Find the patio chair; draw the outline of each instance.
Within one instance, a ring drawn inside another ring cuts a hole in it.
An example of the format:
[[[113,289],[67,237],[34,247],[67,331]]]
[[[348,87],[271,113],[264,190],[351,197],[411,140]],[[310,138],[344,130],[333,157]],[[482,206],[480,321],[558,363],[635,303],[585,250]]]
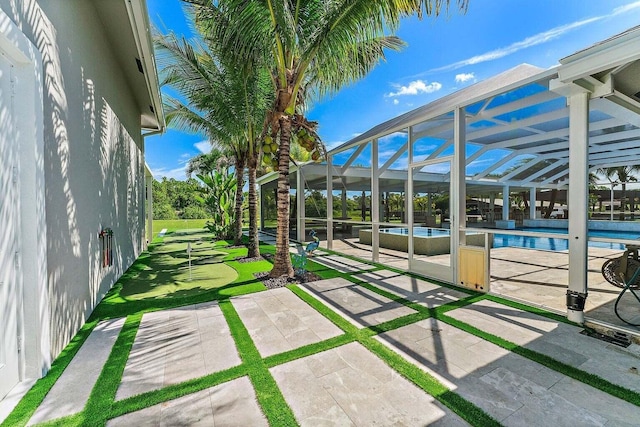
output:
[[[602,265],[602,273],[605,279],[610,283],[622,289],[615,302],[614,307],[614,311],[617,317],[626,324],[633,326],[640,326],[640,323],[634,323],[624,319],[618,311],[618,306],[625,292],[630,291],[640,305],[640,297],[636,292],[640,287],[640,262],[638,254],[639,246],[632,245],[628,245],[622,257],[615,258],[607,261]]]

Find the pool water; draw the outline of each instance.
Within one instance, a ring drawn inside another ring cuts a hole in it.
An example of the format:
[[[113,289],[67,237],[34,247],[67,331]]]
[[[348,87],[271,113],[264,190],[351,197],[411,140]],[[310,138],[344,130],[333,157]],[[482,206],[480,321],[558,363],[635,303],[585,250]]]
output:
[[[568,251],[568,239],[564,238],[556,238],[536,237],[502,234],[494,234],[493,248],[509,247],[528,248],[533,249],[555,251]],[[632,232],[624,232],[593,230],[589,230],[589,237],[596,237],[633,240],[634,239],[640,239],[640,233]],[[449,230],[424,227],[414,227],[414,235],[417,237],[432,237],[447,236],[450,234]],[[587,243],[591,247],[605,248],[619,250],[625,250],[625,245],[617,243],[591,242]],[[566,234],[569,232],[565,229],[547,228],[528,228],[519,230],[542,233]],[[408,235],[408,229],[404,228],[390,228],[388,229],[381,229],[380,232],[386,233]]]

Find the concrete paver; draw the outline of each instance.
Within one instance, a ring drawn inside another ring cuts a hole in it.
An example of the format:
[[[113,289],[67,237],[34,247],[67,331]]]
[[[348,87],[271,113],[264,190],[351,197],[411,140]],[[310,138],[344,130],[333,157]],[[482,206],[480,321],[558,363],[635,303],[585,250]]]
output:
[[[73,414],[82,411],[98,378],[124,323],[125,318],[100,322],[94,329],[56,383],[49,392],[30,420],[30,425]]]
[[[375,266],[348,258],[335,255],[315,255],[309,259],[311,259],[315,262],[322,265],[343,273],[352,273],[370,270],[377,268]]]
[[[118,400],[223,370],[241,364],[240,360],[226,322],[217,303],[211,302],[174,309],[148,313],[143,316],[138,332],[130,353],[116,396]]]
[[[393,272],[389,270],[379,270],[356,275],[354,277],[388,291],[406,299],[426,307],[433,308],[465,297],[470,295],[464,292],[448,288],[423,280]]]
[[[615,345],[581,334],[582,328],[553,320],[490,301],[484,300],[465,307],[450,311],[448,315],[490,333],[501,337],[532,350],[542,353],[580,369],[597,375],[609,381],[640,392],[640,375],[636,372],[640,364],[640,356]]]
[[[571,379],[550,369],[434,319],[428,319],[378,336],[377,339],[416,365],[431,373],[466,399],[474,403],[507,426],[553,426],[622,425],[629,420],[640,419],[640,408],[580,382]],[[597,406],[591,403],[597,401]]]
[[[335,311],[357,326],[366,326],[375,325],[416,312],[409,308],[346,280],[342,278],[337,278],[305,283],[302,287]]]
[[[359,426],[382,425],[421,425],[460,426],[468,425],[455,414],[401,376],[359,344],[351,343],[343,346],[272,368],[271,372],[291,407],[298,422],[303,426],[332,425],[354,425]]]
[[[251,294],[232,298],[231,300],[260,353],[264,357],[290,350],[306,345],[322,341],[343,334],[340,329],[286,288],[280,288],[269,291]]]
[[[107,424],[108,427],[129,426],[197,426],[209,427],[232,426],[268,426],[268,422],[262,413],[257,403],[252,385],[246,376],[232,381],[160,404],[110,420]]]

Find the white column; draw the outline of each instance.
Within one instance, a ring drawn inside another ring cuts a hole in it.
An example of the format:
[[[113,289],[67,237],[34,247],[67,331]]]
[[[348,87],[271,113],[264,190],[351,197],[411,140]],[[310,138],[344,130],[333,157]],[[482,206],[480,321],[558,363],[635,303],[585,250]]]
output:
[[[536,217],[536,189],[535,187],[530,189],[529,194],[530,192],[529,199],[529,215],[530,219],[535,219]]]
[[[371,205],[372,235],[372,261],[378,262],[379,258],[379,224],[380,212],[379,207],[380,203],[379,192],[378,167],[378,140],[374,139],[372,142],[371,177]]]
[[[466,167],[465,132],[466,124],[464,108],[456,108],[454,119],[454,157],[451,174],[452,181],[452,212],[455,212],[451,219],[451,246],[453,258],[452,261],[454,267],[454,283],[458,283],[457,274],[457,258],[458,246],[466,244],[466,236],[464,231],[460,231],[460,227],[466,227],[466,181],[465,177]]]
[[[326,183],[327,191],[327,248],[332,250],[333,233],[333,229],[334,225],[333,220],[333,176],[332,157],[330,154],[327,158],[327,185]]]
[[[490,215],[489,213],[489,218],[491,222],[495,222],[495,193],[490,193],[489,205]]]
[[[409,207],[413,205],[412,200],[413,202],[413,186],[409,186],[408,179],[404,184],[404,191],[405,195],[404,200],[404,211],[402,214],[402,221],[408,224],[410,221],[409,217],[411,214],[411,223],[413,220],[413,209],[410,211]],[[412,172],[409,168],[408,172],[409,176]]]
[[[414,253],[413,235],[414,217],[413,188],[413,169],[411,166],[413,162],[413,128],[409,126],[408,131],[408,172],[407,179],[405,183],[404,212],[404,222],[408,224],[408,258],[409,270],[412,270],[412,261]]]
[[[502,215],[502,219],[504,220],[508,220],[509,218],[510,206],[510,201],[509,194],[510,190],[508,185],[503,186],[503,198]]]
[[[305,211],[304,188],[304,183],[302,167],[299,167],[296,174],[296,192],[297,214],[296,222],[297,226],[296,232],[298,241],[303,242],[305,241],[305,222],[304,218],[306,215]]]
[[[567,318],[571,321],[582,324],[584,320],[584,312],[582,307],[587,296],[588,249],[587,245],[588,229],[588,215],[587,208],[588,204],[589,144],[589,96],[587,92],[572,94],[569,100],[570,105],[569,112],[570,123],[569,136],[569,186],[571,190],[569,194],[568,205],[572,207],[570,214],[572,219],[569,223],[569,285],[567,293]]]

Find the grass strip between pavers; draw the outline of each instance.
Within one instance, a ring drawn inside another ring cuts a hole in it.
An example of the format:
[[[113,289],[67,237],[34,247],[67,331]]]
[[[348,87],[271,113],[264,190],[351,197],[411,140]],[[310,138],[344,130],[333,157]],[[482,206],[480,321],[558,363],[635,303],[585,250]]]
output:
[[[106,424],[125,366],[139,326],[142,315],[128,316],[112,348],[109,356],[88,398],[84,410],[79,413],[38,424],[40,426],[102,426]]]
[[[55,360],[52,365],[46,376],[39,379],[20,401],[18,404],[0,426],[4,427],[15,426],[22,426],[26,425],[46,396],[75,356],[98,323],[97,319],[84,324],[65,348]]]
[[[436,318],[448,324],[485,340],[514,353],[538,363],[564,375],[579,381],[632,404],[640,407],[640,393],[613,383],[596,375],[559,361],[547,355],[526,348],[505,339],[484,331],[466,323],[450,317],[444,314],[436,313]]]
[[[445,315],[446,312],[486,299],[534,314],[543,316],[552,320],[570,324],[575,326],[576,324],[559,315],[502,298],[489,295],[478,295],[472,296],[448,303],[433,309],[429,309],[421,306],[416,307],[416,303],[407,304],[407,300],[390,293],[373,285],[360,283],[365,287],[382,296],[420,311],[428,310],[434,318],[485,340],[521,356],[531,360],[567,376],[635,405],[640,407],[640,393],[613,383],[603,378],[559,361],[547,355],[526,348],[502,338],[486,332],[466,323]]]
[[[288,288],[313,308],[344,330],[346,335],[351,335],[357,341],[405,378],[435,398],[463,419],[475,426],[500,426],[500,423],[474,404],[468,401],[442,384],[434,377],[406,360],[402,357],[373,338],[374,328],[366,328],[360,329],[353,325],[307,292],[297,286],[293,285]],[[410,324],[428,317],[423,313],[418,313],[410,315],[382,324],[381,329],[388,330]]]
[[[219,302],[219,306],[225,317],[240,357],[244,364],[255,391],[257,399],[270,425],[275,426],[297,426],[298,424],[291,409],[285,400],[278,386],[259,353],[244,324],[230,301],[226,299]]]
[[[265,365],[269,368],[296,360],[305,357],[309,356],[341,346],[355,341],[354,337],[348,334],[344,334],[319,342],[303,346],[296,349],[270,356],[266,357],[264,360]]]
[[[168,386],[164,388],[147,392],[118,401],[114,402],[111,411],[110,418],[114,418],[128,413],[133,412],[194,393],[204,390],[241,377],[247,375],[246,367],[242,365],[237,366],[177,384]]]

